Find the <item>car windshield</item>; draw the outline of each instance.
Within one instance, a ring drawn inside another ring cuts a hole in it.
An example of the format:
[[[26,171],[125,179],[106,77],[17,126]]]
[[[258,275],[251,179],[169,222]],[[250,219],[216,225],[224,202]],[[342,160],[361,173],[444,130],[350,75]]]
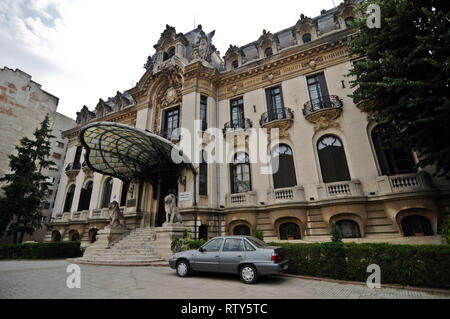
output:
[[[254,245],[258,248],[265,248],[269,247],[266,243],[254,237],[246,237],[247,241],[248,240]]]

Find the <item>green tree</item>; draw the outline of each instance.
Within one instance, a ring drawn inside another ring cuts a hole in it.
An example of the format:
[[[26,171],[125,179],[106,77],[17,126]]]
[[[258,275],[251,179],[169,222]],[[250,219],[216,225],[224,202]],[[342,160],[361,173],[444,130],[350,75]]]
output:
[[[393,145],[406,145],[416,152],[419,158],[418,166],[423,167],[435,164],[439,176],[450,177],[450,109],[449,67],[450,63],[450,30],[448,0],[370,0],[360,5],[360,9],[363,14],[368,5],[374,3],[380,5],[381,21],[381,28],[369,28],[366,23],[367,16],[363,15],[355,21],[356,33],[349,42],[349,54],[363,58],[358,62],[354,63],[349,75],[355,76],[352,86],[355,90],[352,96],[356,103],[360,103],[362,110],[368,113],[370,118],[379,123],[385,122],[393,125],[389,139]]]
[[[9,155],[10,162],[9,166],[12,173],[4,176],[0,181],[5,182],[5,186],[1,187],[4,193],[4,197],[0,199],[0,237],[6,232],[9,235],[13,235],[14,243],[21,243],[25,233],[29,234],[33,234],[36,229],[41,227],[41,204],[48,194],[48,186],[51,183],[46,182],[46,177],[41,174],[42,169],[55,163],[48,159],[50,152],[50,138],[52,138],[48,114],[39,127],[33,133],[34,139],[23,137],[20,142],[16,147],[17,155]]]

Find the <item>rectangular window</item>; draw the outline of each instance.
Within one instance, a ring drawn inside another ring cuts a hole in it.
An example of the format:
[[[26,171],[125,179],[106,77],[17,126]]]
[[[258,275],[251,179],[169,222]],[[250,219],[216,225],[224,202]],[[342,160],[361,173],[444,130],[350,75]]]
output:
[[[57,147],[62,148],[64,148],[64,143],[57,141],[56,143]]]
[[[162,129],[161,134],[164,138],[169,139],[175,138],[176,137],[171,135],[173,135],[173,131],[179,127],[179,107],[175,107],[167,110],[164,110],[163,113]]]
[[[323,72],[307,77],[308,90],[310,97],[312,111],[316,111],[325,108],[330,104],[329,99],[329,95],[325,78],[324,74]]]
[[[76,150],[76,152],[73,164],[73,169],[80,169],[81,167],[81,163],[80,163],[82,152],[82,146],[78,146]]]
[[[283,119],[286,117],[285,112],[282,96],[282,94],[281,85],[278,85],[278,86],[266,89],[266,96],[268,113],[269,121],[277,120],[279,119]]]
[[[237,99],[235,99],[230,101],[230,108],[231,126],[233,129],[240,128],[245,128],[244,107],[243,98],[241,97]]]
[[[54,152],[52,155],[53,158],[57,159],[61,159],[61,154]]]
[[[206,131],[208,127],[207,124],[207,96],[201,95],[200,102],[200,118],[202,127],[202,131]]]
[[[206,156],[207,156],[205,151],[201,151],[201,158],[199,170],[199,189],[200,195],[207,195],[207,161]]]

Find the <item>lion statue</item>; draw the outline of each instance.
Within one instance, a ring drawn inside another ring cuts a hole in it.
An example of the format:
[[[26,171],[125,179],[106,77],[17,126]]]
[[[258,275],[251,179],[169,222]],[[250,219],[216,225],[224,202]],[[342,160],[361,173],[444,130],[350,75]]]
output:
[[[177,203],[176,205],[177,200],[175,195],[173,193],[169,193],[165,198],[164,200],[165,204],[166,218],[166,222],[170,224],[178,223],[182,224],[182,219],[181,215],[178,210]]]
[[[126,222],[124,217],[121,211],[120,210],[119,203],[116,201],[110,202],[109,209],[110,223],[109,227],[112,228],[117,228],[122,227],[126,228]]]

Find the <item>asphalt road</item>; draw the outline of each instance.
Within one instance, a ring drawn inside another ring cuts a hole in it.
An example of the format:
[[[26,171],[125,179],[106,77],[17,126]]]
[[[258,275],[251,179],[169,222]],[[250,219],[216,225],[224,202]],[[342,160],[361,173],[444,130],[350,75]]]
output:
[[[344,299],[373,298],[393,298],[397,299],[420,298],[437,298],[450,297],[428,293],[389,288],[375,289],[370,289],[364,286],[334,283],[285,277],[273,277],[263,278],[254,285],[247,285],[240,282],[238,276],[215,274],[197,274],[189,278],[179,278],[173,270],[167,267],[114,267],[81,265],[80,288],[68,288],[66,283],[68,276],[72,274],[67,272],[68,262],[64,260],[50,260],[46,261],[0,261],[0,298],[62,298],[66,299],[79,298],[83,299],[104,298],[131,298],[198,299],[286,299],[321,298],[325,299],[334,298]]]

